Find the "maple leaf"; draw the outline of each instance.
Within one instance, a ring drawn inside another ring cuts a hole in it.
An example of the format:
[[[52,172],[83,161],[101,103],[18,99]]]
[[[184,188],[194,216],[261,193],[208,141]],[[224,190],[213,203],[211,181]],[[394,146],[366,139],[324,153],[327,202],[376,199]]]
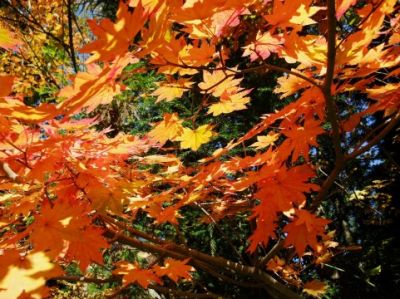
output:
[[[161,203],[160,202],[153,202],[146,208],[144,210],[149,213],[149,216],[155,219],[156,223],[164,223],[168,222],[175,225],[178,225],[178,219],[176,218],[180,217],[180,215],[178,210],[181,206],[181,204],[171,205],[165,208],[163,208]],[[162,198],[166,198],[163,196],[159,197]],[[161,201],[161,199],[158,199],[158,201]]]
[[[225,93],[233,90],[237,90],[237,86],[243,79],[233,79],[234,72],[230,71],[225,72],[221,70],[211,72],[207,71],[203,71],[203,82],[199,83],[198,87],[207,93],[211,93],[215,97],[219,97]]]
[[[278,0],[273,2],[273,13],[269,15],[264,15],[264,19],[269,23],[274,26],[287,27],[292,27],[292,24],[299,24],[311,22],[315,22],[312,20],[307,18],[315,13],[314,9],[310,8],[309,7],[311,2],[310,0],[296,1],[292,1],[288,0],[282,1]],[[309,8],[308,13],[305,8]]]
[[[256,224],[257,222],[257,227],[252,233],[248,240],[250,244],[247,250],[248,252],[253,253],[256,251],[257,247],[261,244],[267,246],[270,237],[274,239],[274,232],[276,228],[277,210],[273,210],[274,208],[269,205],[267,201],[263,201],[253,209],[253,213],[249,220],[257,218]]]
[[[100,211],[111,211],[117,214],[122,213],[122,207],[127,197],[123,195],[123,190],[119,184],[121,183],[114,179],[106,169],[103,173],[104,177],[99,174],[100,170],[95,171],[86,169],[81,171],[75,181],[76,185],[85,192],[85,196],[91,201],[91,208]]]
[[[84,46],[80,51],[83,53],[90,53],[94,54],[85,62],[88,64],[100,60],[105,62],[108,61],[112,61],[115,57],[122,56],[126,53],[132,40],[140,30],[141,30],[148,18],[148,14],[144,10],[142,5],[140,3],[136,8],[132,14],[129,10],[129,6],[122,1],[120,1],[119,7],[117,12],[116,23],[114,23],[109,19],[102,19],[97,25],[96,20],[88,20],[88,24],[94,35],[98,36],[98,40]],[[125,25],[129,23],[129,27]]]
[[[12,76],[0,76],[0,87],[1,85],[0,94],[0,98],[3,97],[7,96],[11,93],[13,85],[14,79],[14,77]]]
[[[190,0],[185,2],[181,8],[176,14],[175,18],[177,21],[198,20],[205,20],[210,17],[217,12],[219,7],[224,4],[225,4],[226,0],[204,1]]]
[[[120,58],[111,65],[106,65],[103,69],[93,64],[88,67],[88,72],[77,74],[74,79],[74,85],[65,87],[59,92],[58,97],[65,98],[58,106],[59,110],[66,114],[70,114],[82,108],[86,107],[88,112],[89,112],[96,108],[98,105],[110,103],[115,95],[119,94],[124,88],[124,86],[116,82],[117,77],[120,75],[124,67],[133,61],[131,55],[127,55]]]
[[[357,2],[357,0],[340,0],[336,1],[336,18],[339,20],[351,6],[354,6]]]
[[[157,101],[155,102],[159,102],[163,100],[170,101],[174,100],[176,98],[180,98],[184,93],[184,92],[188,91],[193,84],[193,82],[183,78],[181,78],[177,80],[170,80],[166,82],[162,82],[157,84],[159,87],[150,95],[157,96]]]
[[[192,75],[198,73],[197,67],[202,67],[210,63],[213,59],[215,52],[215,45],[205,42],[201,43],[187,44],[185,40],[182,37],[178,38],[171,38],[163,43],[163,47],[159,47],[153,51],[154,58],[150,62],[160,66],[158,71],[165,74],[171,74],[179,73],[179,75]],[[185,65],[193,67],[194,68],[185,67]],[[183,64],[183,67],[179,66]]]
[[[253,253],[259,244],[266,245],[270,237],[274,238],[274,231],[276,226],[275,222],[277,219],[277,213],[288,211],[293,208],[292,202],[298,205],[303,205],[306,199],[304,193],[314,190],[319,186],[306,182],[316,174],[306,165],[299,166],[288,169],[278,164],[264,165],[259,172],[256,172],[238,182],[233,184],[232,189],[242,190],[243,186],[252,186],[256,181],[258,190],[253,196],[262,202],[254,208],[250,219],[257,219],[257,226],[253,233],[249,239],[250,243],[248,251]]]
[[[300,156],[303,156],[307,161],[309,158],[309,147],[318,145],[316,138],[319,135],[325,133],[324,129],[321,127],[321,123],[312,119],[305,121],[304,127],[291,123],[289,127],[282,130],[282,133],[288,137],[288,139],[284,141],[280,148],[280,154],[284,157],[288,157],[293,150],[292,161],[297,161]]]
[[[268,135],[264,136],[257,136],[257,142],[254,143],[250,146],[255,147],[256,150],[262,149],[275,144],[274,142],[277,141],[280,135],[279,133],[270,132]]]
[[[324,7],[320,7],[312,6],[307,8],[305,4],[303,2],[298,8],[295,14],[290,18],[289,22],[293,24],[302,25],[300,26],[305,26],[317,23],[317,22],[310,18],[312,16],[322,9],[326,9]]]
[[[294,30],[289,33],[284,35],[285,43],[284,47],[279,50],[278,55],[283,58],[289,63],[295,63],[300,62],[302,69],[313,66],[321,69],[325,67],[327,54],[327,44],[325,38],[321,36],[306,35],[299,38],[299,36]]]
[[[148,288],[149,284],[155,283],[162,284],[162,282],[158,276],[154,272],[152,269],[141,269],[137,263],[133,264],[125,261],[121,261],[116,264],[117,269],[113,271],[113,274],[119,275],[123,275],[123,284],[128,285],[132,283],[137,283],[144,288]]]
[[[290,74],[287,76],[282,76],[277,79],[278,86],[274,89],[275,94],[276,93],[282,93],[279,98],[284,98],[294,94],[300,90],[306,88],[310,86],[310,83],[297,76],[295,76]]]
[[[388,83],[381,87],[377,86],[373,87],[374,88],[367,89],[368,96],[372,99],[378,101],[372,105],[362,114],[371,114],[375,112],[380,110],[384,110],[384,116],[386,117],[391,115],[397,112],[400,106],[399,100],[400,92],[400,83]]]
[[[105,139],[104,144],[109,146],[109,154],[114,155],[119,155],[120,157],[132,155],[136,155],[144,153],[148,151],[151,147],[155,147],[156,145],[146,138],[141,138],[137,136],[133,135],[128,135],[120,134],[115,137],[110,139]]]
[[[283,40],[279,38],[273,37],[269,31],[262,33],[258,32],[256,37],[256,41],[251,43],[243,48],[244,50],[243,57],[250,56],[250,60],[253,61],[259,58],[264,60],[269,57],[272,53],[276,53],[282,48]]]
[[[60,168],[60,166],[64,160],[64,159],[63,155],[60,155],[60,151],[58,150],[51,153],[50,153],[42,159],[40,159],[34,164],[32,170],[28,173],[29,174],[25,177],[30,180],[33,179],[37,179],[41,181],[51,172]]]
[[[317,239],[317,235],[322,236],[324,235],[326,225],[330,223],[330,221],[322,218],[317,217],[306,210],[296,210],[295,215],[295,220],[285,226],[284,230],[287,234],[287,238],[285,240],[285,246],[293,245],[297,254],[301,257],[303,254],[307,246],[309,246],[315,250],[316,250],[318,246]]]
[[[327,292],[328,287],[325,283],[318,280],[313,280],[304,284],[303,292],[304,292],[314,297],[320,298],[320,296]]]
[[[158,0],[129,0],[128,5],[131,7],[136,7],[140,5],[142,5],[145,10],[149,13],[150,13],[157,9],[162,3],[162,1]]]
[[[181,142],[181,148],[184,149],[189,149],[189,148],[195,151],[199,149],[201,145],[206,143],[210,140],[213,135],[213,133],[210,125],[206,124],[201,126],[196,129],[193,130],[189,128],[183,128],[183,134],[176,139]]]
[[[47,297],[49,293],[45,286],[47,279],[54,277],[62,273],[61,269],[51,262],[51,259],[43,252],[31,252],[25,256],[14,249],[13,252],[4,252],[0,257],[0,262],[3,274],[3,277],[0,276],[0,298],[17,298],[22,293],[29,294],[30,298],[35,298],[37,299]]]
[[[225,114],[240,110],[247,109],[246,104],[250,102],[250,98],[245,96],[250,93],[250,90],[245,90],[239,91],[234,88],[230,90],[226,90],[220,97],[220,101],[209,106],[208,114],[212,114],[213,116],[217,116],[221,114]]]
[[[215,13],[207,19],[203,19],[187,20],[182,22],[188,26],[184,30],[189,33],[192,38],[199,38],[197,39],[207,38],[211,39],[220,37],[227,34],[229,31],[229,29],[235,27],[240,24],[240,16],[243,15],[249,14],[249,10],[244,7],[240,8],[236,8],[230,9]]]
[[[28,228],[31,233],[30,239],[33,244],[35,250],[40,251],[47,251],[47,254],[52,257],[57,257],[63,250],[67,246],[67,242],[72,241],[79,237],[81,227],[84,226],[89,225],[90,222],[88,218],[83,216],[86,208],[82,207],[73,206],[65,202],[58,202],[52,206],[48,203],[43,204],[41,210],[41,214],[35,217],[35,222]]]
[[[5,98],[3,102],[0,101],[0,113],[9,117],[31,123],[38,123],[52,118],[59,114],[59,110],[54,105],[45,103],[37,107],[32,107],[25,105],[22,98],[13,98],[9,97]],[[8,86],[6,90],[7,92],[9,87]]]
[[[89,226],[79,231],[79,237],[69,241],[68,250],[66,254],[68,260],[76,260],[79,264],[80,268],[84,273],[90,263],[94,262],[98,264],[103,264],[103,258],[102,249],[105,249],[109,247],[109,245],[102,235],[105,232],[101,229],[93,226]]]
[[[173,258],[169,258],[165,259],[164,264],[162,267],[158,266],[158,265],[153,268],[155,272],[158,276],[166,276],[168,277],[175,282],[179,282],[177,281],[182,278],[186,279],[190,279],[191,278],[190,271],[193,271],[193,268],[189,265],[187,265],[189,259],[181,260],[183,261],[172,259]]]
[[[8,29],[2,28],[0,26],[0,47],[7,50],[12,50],[16,51],[21,44],[22,46],[22,42],[21,41],[14,38],[12,33],[7,30]]]
[[[165,113],[162,121],[156,124],[152,130],[148,134],[150,138],[154,139],[162,144],[163,144],[168,140],[174,141],[179,139],[178,138],[183,132],[182,120],[180,120],[177,113],[169,114]]]

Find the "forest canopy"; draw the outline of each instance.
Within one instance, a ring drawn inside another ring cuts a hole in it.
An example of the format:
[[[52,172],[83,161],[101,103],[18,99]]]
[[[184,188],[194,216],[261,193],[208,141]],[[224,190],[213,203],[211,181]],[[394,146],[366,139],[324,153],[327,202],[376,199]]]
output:
[[[398,135],[400,96],[400,4],[395,0],[62,0],[2,0],[0,4],[0,298],[262,298],[285,299],[314,298],[400,298],[399,166]]]

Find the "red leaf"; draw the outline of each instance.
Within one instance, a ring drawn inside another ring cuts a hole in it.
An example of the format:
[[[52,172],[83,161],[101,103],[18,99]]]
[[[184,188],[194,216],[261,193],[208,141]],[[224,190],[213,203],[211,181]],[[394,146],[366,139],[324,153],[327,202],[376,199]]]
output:
[[[302,256],[307,246],[309,246],[315,250],[317,249],[317,236],[324,236],[325,226],[331,222],[329,220],[317,217],[306,210],[296,210],[295,220],[289,224],[285,226],[284,231],[288,234],[285,240],[285,246],[294,245],[296,252],[299,256]]]

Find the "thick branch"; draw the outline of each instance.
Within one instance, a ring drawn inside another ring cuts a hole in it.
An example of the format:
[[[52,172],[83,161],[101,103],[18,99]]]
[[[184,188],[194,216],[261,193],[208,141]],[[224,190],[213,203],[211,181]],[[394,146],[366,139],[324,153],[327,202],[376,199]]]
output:
[[[69,43],[70,53],[71,59],[75,73],[77,73],[79,70],[76,59],[75,51],[74,47],[73,36],[73,27],[72,23],[73,21],[72,2],[74,0],[67,0],[67,7],[68,27]]]
[[[313,211],[321,203],[327,192],[333,184],[336,178],[344,166],[345,165],[343,153],[341,147],[341,141],[339,127],[339,121],[337,117],[335,101],[331,91],[334,77],[336,49],[336,25],[335,4],[335,0],[327,0],[327,10],[328,28],[327,39],[328,43],[327,62],[327,69],[325,79],[323,86],[323,92],[325,100],[327,112],[327,118],[331,125],[332,129],[332,137],[335,153],[335,166],[334,168],[328,177],[324,182],[316,198],[314,198],[311,208]]]
[[[136,239],[125,236],[111,229],[107,229],[108,235],[118,241],[127,245],[132,246],[141,250],[148,251],[157,254],[163,254],[178,259],[182,259],[187,257],[191,258],[190,264],[201,268],[201,263],[205,263],[221,269],[228,269],[237,275],[253,279],[257,281],[262,282],[266,285],[267,290],[271,290],[271,294],[276,298],[295,299],[300,299],[300,296],[285,286],[280,283],[271,276],[262,271],[250,266],[246,266],[236,263],[230,261],[220,257],[214,257],[197,251],[192,249],[187,249],[182,246],[170,244],[165,246],[160,246],[142,242]]]
[[[335,0],[327,0],[328,29],[327,40],[328,41],[327,68],[325,80],[323,86],[324,95],[327,109],[327,118],[330,123],[332,128],[334,148],[335,148],[336,162],[337,163],[343,160],[343,154],[341,148],[339,125],[334,98],[331,91],[333,82],[335,66],[336,46],[336,27],[335,4]]]

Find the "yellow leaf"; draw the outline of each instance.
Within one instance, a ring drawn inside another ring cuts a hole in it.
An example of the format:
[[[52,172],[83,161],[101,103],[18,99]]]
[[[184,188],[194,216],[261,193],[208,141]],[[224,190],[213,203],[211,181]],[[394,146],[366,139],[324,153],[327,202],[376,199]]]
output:
[[[270,132],[268,135],[262,136],[257,136],[257,142],[256,142],[250,146],[257,148],[256,149],[256,150],[260,149],[265,148],[271,145],[274,145],[274,142],[279,138],[279,134],[277,133]]]
[[[209,107],[208,114],[213,114],[213,116],[217,116],[224,113],[229,113],[240,110],[247,109],[246,104],[250,102],[250,98],[245,96],[251,91],[249,90],[238,91],[234,90],[231,95],[230,92],[226,91],[221,95],[220,102],[213,104]]]
[[[315,297],[320,298],[320,295],[322,295],[326,292],[328,287],[325,283],[318,280],[314,280],[307,282],[304,286],[303,292]]]
[[[23,292],[27,293],[33,297],[31,298],[43,298],[46,292],[44,286],[45,288],[46,279],[58,275],[59,271],[55,264],[51,263],[50,258],[46,256],[43,252],[37,252],[35,253],[29,254],[25,257],[20,257],[16,256],[15,262],[8,267],[7,273],[0,282],[0,297],[6,299],[11,299],[16,298]]]
[[[179,138],[178,140],[181,141],[181,148],[184,149],[189,149],[189,148],[195,151],[199,149],[201,145],[208,142],[211,138],[213,134],[213,133],[210,126],[208,125],[203,125],[198,128],[194,130],[193,130],[189,128],[183,128],[183,133]]]
[[[157,102],[159,102],[163,100],[170,101],[174,100],[176,98],[180,98],[183,94],[184,92],[188,90],[193,83],[189,81],[182,78],[178,80],[165,83],[164,82],[160,84],[159,85],[158,89],[153,92],[152,95],[157,96]]]
[[[322,7],[318,7],[314,6],[310,7],[307,9],[305,5],[301,4],[299,8],[297,10],[296,15],[292,15],[294,16],[289,20],[290,23],[305,26],[317,23],[317,22],[310,18],[314,15],[322,9],[325,9]]]
[[[174,141],[182,133],[183,129],[182,124],[182,120],[180,120],[177,113],[170,114],[166,113],[163,120],[156,125],[149,133],[149,137],[163,144],[168,140]]]
[[[235,87],[240,83],[242,79],[233,79],[234,72],[218,70],[211,73],[207,71],[203,71],[203,82],[199,83],[198,87],[204,91],[204,92],[211,93],[216,97],[220,97],[226,90],[229,90]]]
[[[18,50],[17,49],[17,47],[22,44],[22,42],[18,40],[13,38],[12,33],[7,30],[3,28],[0,28],[0,47],[6,49]]]
[[[278,85],[274,90],[275,93],[281,93],[280,98],[282,99],[296,93],[298,90],[309,87],[310,83],[296,76],[292,75],[287,75],[289,76],[283,75],[285,76],[282,76],[277,79]]]

